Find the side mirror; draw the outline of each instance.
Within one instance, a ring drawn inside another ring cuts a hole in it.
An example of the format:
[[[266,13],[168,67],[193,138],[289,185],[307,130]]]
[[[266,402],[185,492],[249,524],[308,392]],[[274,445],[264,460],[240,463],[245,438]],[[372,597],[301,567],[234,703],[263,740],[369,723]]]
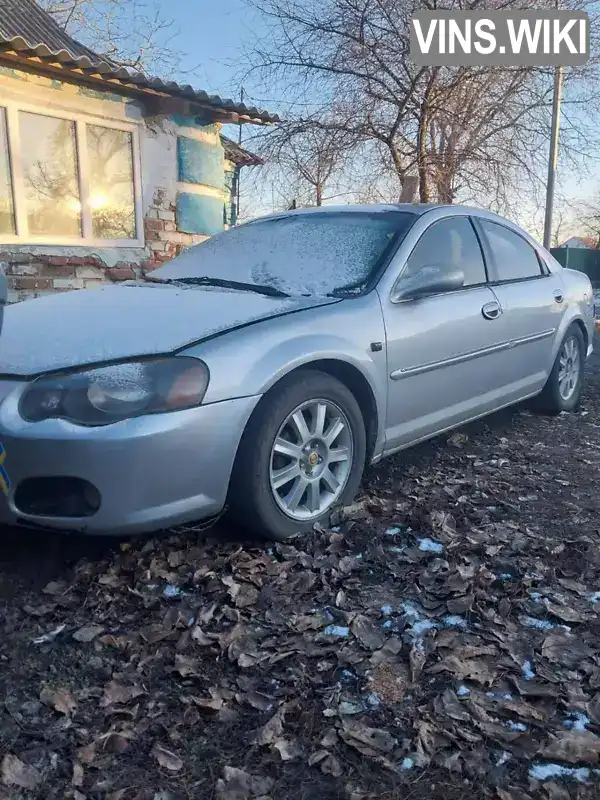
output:
[[[421,268],[412,276],[405,278],[401,277],[395,286],[392,293],[392,302],[399,302],[404,300],[417,299],[427,296],[452,291],[462,288],[464,284],[464,274],[462,270],[448,268],[441,264],[435,264]]]

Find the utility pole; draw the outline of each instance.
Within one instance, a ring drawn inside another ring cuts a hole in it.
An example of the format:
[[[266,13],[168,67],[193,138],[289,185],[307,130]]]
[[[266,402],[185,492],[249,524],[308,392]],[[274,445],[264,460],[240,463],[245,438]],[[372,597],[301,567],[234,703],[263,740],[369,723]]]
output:
[[[236,224],[239,219],[240,213],[240,188],[241,172],[241,168],[239,165],[236,169],[237,176],[236,185]],[[241,147],[242,139],[242,125],[241,120],[239,124],[238,143]],[[244,89],[245,88],[241,87],[240,94],[240,103],[244,103]]]
[[[544,230],[544,236],[543,243],[545,248],[549,249],[551,244],[552,224],[554,194],[556,171],[558,155],[558,142],[559,138],[563,67],[558,65],[555,69],[550,148],[548,166]]]

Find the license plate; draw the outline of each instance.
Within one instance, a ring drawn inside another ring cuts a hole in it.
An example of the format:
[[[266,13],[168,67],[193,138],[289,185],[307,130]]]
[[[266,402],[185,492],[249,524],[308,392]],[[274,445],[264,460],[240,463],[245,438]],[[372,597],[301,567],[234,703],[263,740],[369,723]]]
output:
[[[0,445],[0,489],[6,497],[8,495],[10,488],[10,479],[7,471],[5,466],[6,452],[1,442]]]

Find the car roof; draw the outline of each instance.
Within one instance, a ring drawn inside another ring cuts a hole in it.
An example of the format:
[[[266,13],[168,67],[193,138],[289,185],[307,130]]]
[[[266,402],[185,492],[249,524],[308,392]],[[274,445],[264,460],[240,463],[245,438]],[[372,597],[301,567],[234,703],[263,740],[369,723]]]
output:
[[[459,204],[419,203],[408,203],[388,204],[374,203],[372,204],[359,204],[329,205],[281,211],[266,215],[256,219],[273,219],[282,217],[312,214],[347,213],[358,212],[367,213],[388,212],[392,211],[405,212],[420,216],[430,211],[446,209],[454,214],[459,210],[466,212],[471,215],[481,216],[487,218],[500,220],[506,223],[511,221],[492,212],[482,209]]]
[[[449,215],[454,215],[462,213],[500,223],[507,227],[511,228],[527,239],[536,249],[543,249],[539,243],[526,231],[519,225],[506,218],[487,210],[459,204],[418,203],[374,204],[360,204],[330,205],[282,211],[250,220],[249,223],[280,218],[316,214],[362,213],[392,212],[407,212],[419,217],[431,211],[448,211]]]

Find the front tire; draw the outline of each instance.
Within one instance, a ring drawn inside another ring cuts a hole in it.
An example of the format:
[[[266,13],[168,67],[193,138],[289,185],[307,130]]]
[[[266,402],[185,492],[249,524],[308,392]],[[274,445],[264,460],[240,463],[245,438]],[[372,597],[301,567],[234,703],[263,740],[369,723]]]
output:
[[[579,405],[584,383],[585,351],[585,342],[583,334],[579,326],[574,324],[569,327],[561,344],[552,370],[544,388],[536,400],[535,407],[544,412],[552,414],[575,410]]]
[[[359,405],[354,396],[343,383],[329,375],[315,370],[302,370],[285,378],[266,394],[251,418],[242,437],[231,480],[228,502],[232,516],[239,523],[268,538],[282,541],[296,534],[313,530],[315,523],[326,524],[333,509],[349,502],[359,489],[366,457],[366,439],[365,426]]]

